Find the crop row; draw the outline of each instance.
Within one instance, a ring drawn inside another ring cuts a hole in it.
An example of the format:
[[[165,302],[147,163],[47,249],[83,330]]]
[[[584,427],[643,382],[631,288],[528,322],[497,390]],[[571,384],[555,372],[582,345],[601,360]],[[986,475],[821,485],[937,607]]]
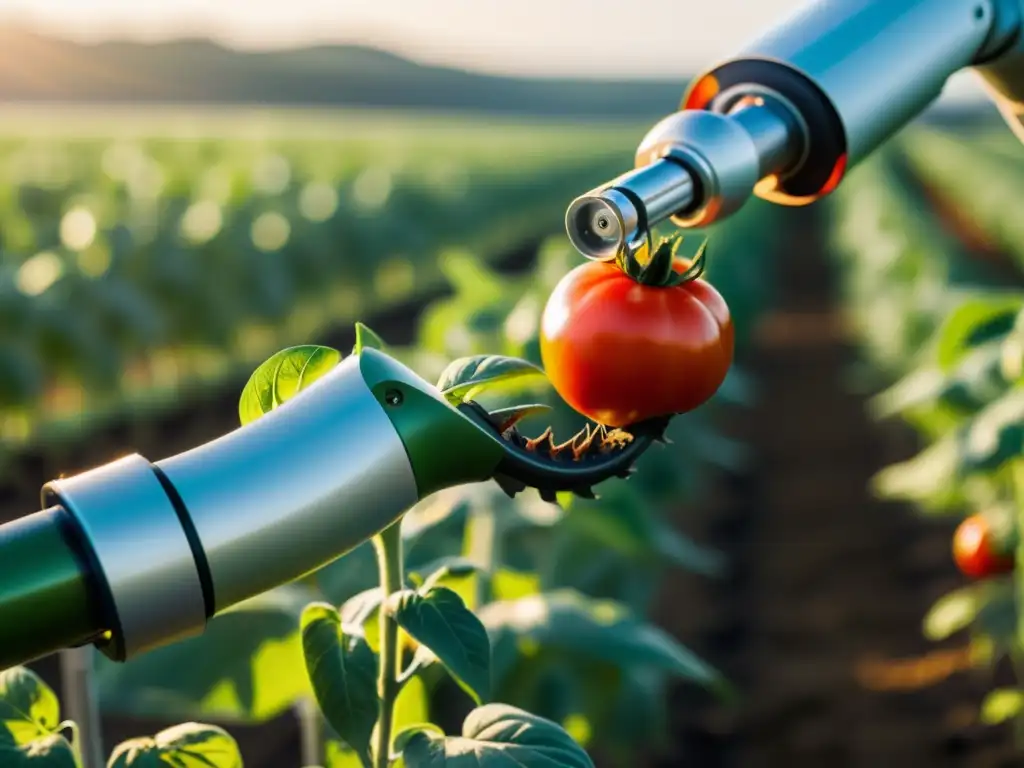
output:
[[[566,200],[621,170],[621,146],[599,130],[527,131],[493,125],[442,136],[382,125],[379,134],[315,141],[129,140],[0,140],[0,166],[7,169],[0,200],[0,437],[8,444],[46,435],[45,428],[63,418],[81,430],[83,413],[122,408],[125,401],[176,397],[195,385],[211,386],[283,345],[300,342],[329,323],[361,317],[429,289],[442,281],[438,258],[455,249],[493,258],[558,229]]]
[[[871,401],[876,418],[902,420],[917,430],[923,447],[917,456],[883,470],[875,477],[874,490],[881,497],[915,504],[922,514],[980,521],[1006,545],[1010,563],[1016,557],[1016,535],[1024,502],[1024,389],[1024,293],[1019,273],[1015,279],[991,261],[995,245],[1020,264],[1024,243],[1011,194],[1024,183],[1023,164],[954,136],[921,129],[912,132],[854,173],[832,203],[834,244],[839,255],[845,306],[865,359],[864,385],[879,394]],[[973,569],[965,552],[989,546],[992,540],[970,542],[963,525],[957,534],[956,559],[970,581],[938,600],[923,621],[924,634],[937,642],[961,633],[968,639],[971,663],[984,668],[1019,658],[1021,639],[1018,633],[1015,576]],[[999,687],[980,706],[982,721],[994,723],[1022,715],[1024,694],[1020,688]],[[977,231],[985,238],[965,236]]]

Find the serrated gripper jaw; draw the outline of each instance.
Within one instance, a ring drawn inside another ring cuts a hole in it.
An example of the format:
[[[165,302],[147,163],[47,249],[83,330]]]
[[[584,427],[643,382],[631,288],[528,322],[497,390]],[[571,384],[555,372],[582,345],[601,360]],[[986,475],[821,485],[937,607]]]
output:
[[[558,493],[569,492],[584,499],[595,499],[594,486],[610,478],[629,478],[636,470],[635,463],[645,451],[657,442],[666,443],[664,433],[672,417],[663,417],[639,423],[624,429],[611,429],[601,425],[589,424],[568,440],[558,444],[550,427],[536,437],[526,437],[514,426],[502,430],[502,424],[477,402],[469,401],[458,407],[466,416],[489,430],[502,447],[503,455],[493,478],[510,498],[529,487],[536,489],[544,501],[556,502]]]

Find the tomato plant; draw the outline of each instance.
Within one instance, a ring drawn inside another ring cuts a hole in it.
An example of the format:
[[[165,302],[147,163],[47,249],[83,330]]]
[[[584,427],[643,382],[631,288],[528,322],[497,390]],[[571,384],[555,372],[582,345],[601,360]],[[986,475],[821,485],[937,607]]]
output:
[[[988,251],[981,258],[954,228],[942,227],[933,200],[967,194],[964,180],[985,167],[982,187],[996,189],[1024,171],[979,142],[922,130],[904,137],[860,169],[833,201],[834,236],[841,259],[844,300],[863,351],[862,386],[880,390],[870,404],[876,418],[899,418],[918,432],[924,445],[916,456],[883,469],[875,478],[873,491],[883,498],[913,503],[925,514],[958,519],[948,548],[950,562],[968,577],[966,584],[939,599],[923,619],[926,637],[938,641],[965,634],[971,664],[984,668],[1008,661],[1018,672],[1017,687],[997,687],[980,703],[979,720],[992,724],[1024,716],[1024,671],[1019,666],[1024,637],[1019,625],[1019,533],[1024,502],[1024,376],[1024,295],[993,266]],[[973,210],[965,200],[965,209],[1006,245],[1017,243],[1008,253],[1023,253],[1004,201],[1005,188]],[[922,192],[920,184],[935,185]]]
[[[683,239],[664,239],[642,266],[630,251],[629,258],[615,263],[591,262],[576,267],[559,282],[544,309],[541,332],[541,351],[545,369],[555,389],[574,409],[602,424],[619,427],[664,415],[688,413],[706,402],[723,384],[733,359],[735,339],[729,308],[719,292],[699,276],[703,272],[704,245],[691,265],[676,258],[676,250]]]
[[[83,762],[75,734],[77,729],[74,722],[61,719],[57,695],[34,673],[23,666],[0,671],[0,763],[11,768],[82,768]],[[242,762],[236,741],[221,727],[198,723],[186,723],[163,730],[152,737],[134,738],[119,745],[113,750],[106,768],[144,768],[148,766],[197,764],[217,768],[242,768]]]
[[[957,565],[964,575],[974,579],[981,579],[1010,572],[1014,569],[1015,554],[1012,542],[1002,540],[993,530],[991,523],[984,515],[976,514],[965,519],[957,528],[953,540],[953,553]]]

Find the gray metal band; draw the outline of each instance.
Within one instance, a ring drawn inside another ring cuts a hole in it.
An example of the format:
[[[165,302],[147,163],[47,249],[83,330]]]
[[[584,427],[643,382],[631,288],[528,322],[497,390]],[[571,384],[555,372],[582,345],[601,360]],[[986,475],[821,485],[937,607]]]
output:
[[[338,558],[390,524],[418,500],[417,485],[404,444],[360,373],[358,356],[351,356],[292,400],[251,423],[212,442],[157,463],[184,502],[209,563],[217,613],[255,595],[301,577]]]
[[[44,507],[59,502],[74,516],[84,533],[110,591],[120,630],[120,637],[116,638],[126,660],[173,640],[199,634],[206,625],[203,593],[192,550],[175,509],[148,461],[137,453],[75,476],[50,482],[42,490]]]

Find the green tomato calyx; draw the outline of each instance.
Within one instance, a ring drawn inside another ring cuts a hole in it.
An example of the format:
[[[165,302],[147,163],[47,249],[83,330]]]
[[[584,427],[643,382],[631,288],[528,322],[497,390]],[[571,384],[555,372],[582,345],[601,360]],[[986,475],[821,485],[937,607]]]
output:
[[[643,241],[627,242],[616,259],[617,266],[632,279],[640,284],[652,287],[674,287],[701,277],[704,271],[707,245],[707,238],[703,241],[688,268],[680,273],[675,268],[678,251],[685,238],[678,234],[661,239],[657,247],[653,247],[651,236],[649,230]],[[651,257],[642,263],[637,255],[646,248]]]

